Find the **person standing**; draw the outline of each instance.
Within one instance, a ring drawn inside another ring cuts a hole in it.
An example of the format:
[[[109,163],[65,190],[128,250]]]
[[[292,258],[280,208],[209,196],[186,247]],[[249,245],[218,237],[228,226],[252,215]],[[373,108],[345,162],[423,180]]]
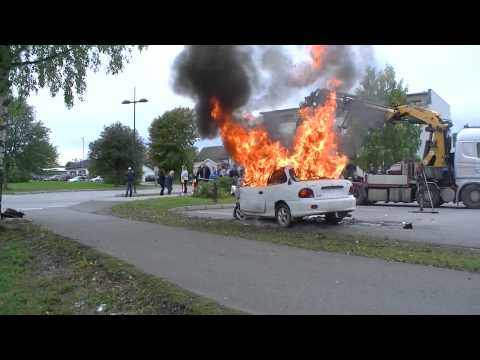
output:
[[[167,189],[169,195],[172,193],[173,183],[174,172],[175,171],[171,170],[165,180],[165,185]]]
[[[182,166],[181,179],[182,187],[182,191],[185,195],[187,192],[187,188],[189,175],[187,170],[185,166]]]
[[[126,197],[128,196],[129,193],[129,197],[132,197],[132,192],[135,179],[135,174],[131,167],[129,167],[127,173],[127,186],[125,198]]]
[[[158,179],[157,181],[161,188],[160,195],[164,195],[165,183],[166,178],[165,177],[165,173],[163,169],[159,169],[158,175]]]

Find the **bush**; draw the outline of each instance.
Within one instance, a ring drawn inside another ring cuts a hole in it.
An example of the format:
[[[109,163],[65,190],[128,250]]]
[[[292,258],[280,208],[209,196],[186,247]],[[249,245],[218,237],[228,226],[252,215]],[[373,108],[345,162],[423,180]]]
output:
[[[232,185],[233,185],[233,178],[232,178],[228,176],[224,176],[217,179],[218,188],[222,190],[224,192],[228,194],[230,193]]]
[[[202,181],[196,186],[195,191],[193,195],[194,197],[207,198],[214,198],[214,185],[213,181],[206,182]],[[217,183],[217,198],[224,198],[230,196],[230,186],[227,191],[227,182],[225,181],[221,183],[218,178]]]
[[[32,179],[31,178],[31,173],[27,170],[21,169],[17,167],[13,167],[11,170],[10,168],[7,174],[8,178],[8,182],[13,183],[23,182],[27,182]]]

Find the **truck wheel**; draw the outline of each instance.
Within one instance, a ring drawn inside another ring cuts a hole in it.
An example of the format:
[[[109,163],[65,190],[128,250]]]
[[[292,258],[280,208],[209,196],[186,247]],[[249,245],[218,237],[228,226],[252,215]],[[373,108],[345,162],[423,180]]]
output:
[[[289,208],[286,204],[282,203],[277,206],[276,213],[276,217],[278,224],[282,227],[290,227],[292,223],[292,218],[291,213]]]
[[[462,191],[461,199],[464,204],[467,208],[480,209],[480,185],[472,184],[470,184],[465,187]]]
[[[428,183],[428,188],[430,191],[431,199],[432,197],[433,207],[435,208],[439,207],[441,204],[441,198],[439,190],[434,186],[429,184]],[[426,188],[423,190],[424,206],[425,207],[432,207],[432,205],[430,201],[430,197],[428,192]],[[419,191],[421,190],[417,190],[416,200],[419,201]]]
[[[340,216],[339,213],[334,212],[332,213],[327,213],[325,214],[325,218],[327,223],[335,225],[339,223],[344,217],[345,216]]]
[[[234,218],[242,221],[246,219],[246,217],[243,213],[240,208],[240,205],[237,203],[235,207],[233,212],[233,216]]]

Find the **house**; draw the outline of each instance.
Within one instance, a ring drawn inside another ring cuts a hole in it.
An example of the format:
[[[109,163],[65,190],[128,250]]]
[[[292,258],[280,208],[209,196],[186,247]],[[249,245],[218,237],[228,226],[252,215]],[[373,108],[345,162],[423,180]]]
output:
[[[69,175],[73,177],[78,176],[88,176],[89,174],[88,168],[89,164],[89,160],[81,160],[83,161],[71,162],[67,163],[66,168],[67,171]]]
[[[218,168],[222,166],[230,167],[233,163],[225,149],[224,146],[213,146],[209,147],[204,147],[194,159],[193,170],[194,175],[202,163],[205,163],[209,167],[211,171],[215,168],[219,169]]]
[[[429,91],[417,93],[407,94],[407,104],[421,107],[430,110],[437,112],[443,120],[450,120],[451,118],[450,105],[431,89],[427,89]],[[423,158],[426,141],[429,139],[430,133],[425,130],[426,126],[422,126],[421,140],[421,144],[418,150],[417,154],[419,158]]]

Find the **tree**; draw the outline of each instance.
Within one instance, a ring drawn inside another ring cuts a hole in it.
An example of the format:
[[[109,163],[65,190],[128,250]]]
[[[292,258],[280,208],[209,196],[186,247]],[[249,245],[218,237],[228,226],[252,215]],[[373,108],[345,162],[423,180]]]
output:
[[[149,137],[150,141],[149,148],[149,158],[158,166],[166,171],[173,170],[179,171],[182,165],[186,165],[188,169],[192,168],[196,150],[193,145],[198,138],[198,134],[194,118],[194,113],[192,109],[179,107],[165,113],[161,116],[154,119],[149,129]]]
[[[62,89],[65,103],[68,107],[73,106],[75,93],[81,100],[86,88],[86,80],[87,70],[98,71],[103,60],[108,60],[107,73],[116,74],[122,70],[124,63],[128,61],[133,46],[115,45],[100,45],[96,46],[88,45],[0,45],[0,190],[4,177],[4,150],[6,138],[6,120],[8,113],[8,105],[12,100],[12,94],[15,89],[19,96],[25,98],[32,92],[47,87],[53,97]],[[0,193],[0,212],[1,210],[1,191]],[[137,47],[142,50],[144,46]]]
[[[9,114],[7,118],[7,125],[8,133],[5,152],[6,158],[6,168],[7,180],[12,182],[27,181],[31,178],[32,173],[37,173],[43,168],[56,165],[58,154],[56,148],[50,143],[49,136],[50,130],[43,125],[41,121],[35,121],[34,114],[34,108],[30,106],[22,99],[16,99],[9,104]]]
[[[376,123],[376,127],[369,127],[370,122],[366,119],[359,118],[352,122],[351,134],[355,134],[355,139],[360,139],[361,147],[359,152],[350,155],[354,163],[365,169],[369,169],[371,166],[385,170],[390,166],[398,161],[410,159],[415,160],[417,151],[420,144],[420,137],[421,129],[418,125],[410,124],[386,124],[382,121],[380,124]],[[383,104],[389,106],[401,105],[406,104],[408,88],[403,85],[403,80],[397,81],[394,69],[391,65],[387,65],[384,70],[378,72],[373,68],[368,68],[365,76],[356,91],[356,93],[361,99]],[[352,139],[352,144],[356,140]]]
[[[93,174],[102,176],[107,183],[112,183],[118,185],[126,183],[126,174],[128,167],[132,167],[135,172],[135,177],[137,184],[142,176],[142,168],[146,147],[136,131],[135,136],[135,149],[133,146],[133,131],[132,129],[118,122],[110,126],[105,127],[98,140],[89,144],[89,172]]]

